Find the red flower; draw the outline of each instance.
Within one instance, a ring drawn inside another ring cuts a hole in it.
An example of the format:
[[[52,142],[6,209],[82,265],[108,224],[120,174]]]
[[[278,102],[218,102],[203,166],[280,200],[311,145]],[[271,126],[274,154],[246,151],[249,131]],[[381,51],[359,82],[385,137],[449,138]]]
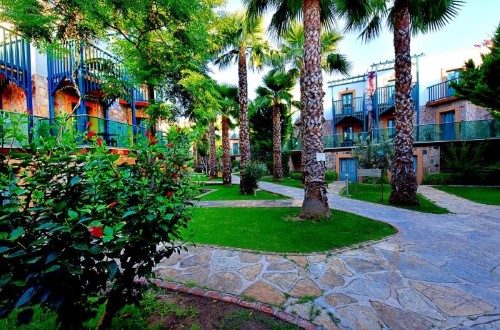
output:
[[[167,192],[167,197],[169,197],[169,198],[173,196],[173,193],[170,191]]]
[[[86,128],[88,129],[92,126],[92,122],[88,121],[90,122],[87,122]]]
[[[115,172],[114,175],[115,178],[118,178],[118,172]]]
[[[112,208],[116,207],[119,203],[116,201],[113,202],[109,204],[108,203],[108,208]]]
[[[27,115],[31,115],[31,111],[28,109],[27,108],[25,112]]]
[[[146,136],[148,139],[151,135],[150,131],[146,131],[145,136],[146,134]]]
[[[93,131],[89,131],[86,135],[87,139],[91,139],[92,137],[96,135],[97,134]]]
[[[97,144],[100,146],[102,146],[102,139],[101,138],[97,138]]]
[[[208,180],[211,180],[215,178],[214,176],[210,176]]]
[[[168,143],[166,146],[170,148],[174,146],[173,145],[172,143]]]
[[[181,132],[181,128],[179,127],[177,127],[177,132],[180,133]]]
[[[100,238],[103,236],[103,228],[100,226],[94,226],[89,228],[90,235],[93,237]]]

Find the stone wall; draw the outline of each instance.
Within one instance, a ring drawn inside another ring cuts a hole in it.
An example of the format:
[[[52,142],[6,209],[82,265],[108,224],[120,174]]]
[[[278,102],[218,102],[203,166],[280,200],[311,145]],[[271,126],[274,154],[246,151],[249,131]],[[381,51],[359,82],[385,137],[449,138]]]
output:
[[[463,100],[457,100],[452,102],[448,102],[437,106],[429,107],[424,105],[420,107],[420,124],[423,125],[432,124],[436,124],[436,115],[440,110],[447,109],[451,110],[455,109],[459,110],[460,118],[456,118],[456,121],[469,121],[486,120],[492,118],[489,112],[485,108],[475,105],[469,101]]]
[[[424,176],[430,173],[440,172],[440,146],[426,146],[424,147],[415,147],[414,150],[422,152],[422,175]]]
[[[9,82],[5,87],[1,93],[2,107],[3,110],[19,112],[25,112],[27,108],[26,99],[26,95],[23,89],[12,82]]]
[[[46,117],[50,117],[49,110],[49,101],[48,86],[48,82],[47,77],[42,76],[37,74],[32,75],[33,93],[33,113],[35,116]]]

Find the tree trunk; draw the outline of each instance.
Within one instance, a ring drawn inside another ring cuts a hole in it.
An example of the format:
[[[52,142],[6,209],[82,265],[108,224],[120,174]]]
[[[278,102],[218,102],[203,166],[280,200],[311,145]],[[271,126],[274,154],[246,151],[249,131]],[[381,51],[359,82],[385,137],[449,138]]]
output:
[[[230,153],[229,132],[229,120],[227,116],[222,116],[222,148],[223,152],[222,157],[222,163],[223,169],[222,176],[223,184],[230,186],[232,182],[231,181],[231,157]]]
[[[273,181],[282,181],[283,179],[282,159],[281,146],[281,120],[279,104],[276,102],[273,103]]]
[[[209,142],[210,146],[209,159],[209,176],[214,178],[217,177],[218,173],[217,166],[217,158],[215,140],[215,131],[214,122],[210,120],[209,127]]]
[[[396,136],[394,141],[395,151],[395,160],[393,165],[391,182],[392,190],[389,199],[390,204],[409,206],[420,205],[416,195],[417,187],[417,183],[415,174],[413,168],[413,102],[411,96],[411,86],[412,82],[410,44],[410,18],[408,8],[409,5],[408,0],[396,0],[394,6],[394,38],[395,60],[395,72],[396,76],[395,89],[396,93],[395,100],[395,108]]]
[[[323,117],[323,98],[324,94],[322,86],[321,52],[320,33],[321,28],[320,21],[320,0],[304,0],[303,4],[304,18],[304,57],[303,66],[304,70],[303,83],[303,112],[302,116],[303,120],[302,137],[303,145],[302,150],[305,179],[305,195],[300,216],[302,219],[314,219],[330,217],[331,213],[328,204],[325,179],[325,164],[317,160],[316,154],[324,152],[322,127]]]
[[[238,65],[239,87],[239,94],[240,112],[239,116],[240,124],[240,135],[239,139],[240,157],[240,168],[246,166],[250,161],[251,156],[250,151],[249,129],[248,110],[248,94],[247,75],[246,52],[246,43],[242,42],[239,50]],[[248,190],[244,177],[240,178],[240,191],[243,195]]]

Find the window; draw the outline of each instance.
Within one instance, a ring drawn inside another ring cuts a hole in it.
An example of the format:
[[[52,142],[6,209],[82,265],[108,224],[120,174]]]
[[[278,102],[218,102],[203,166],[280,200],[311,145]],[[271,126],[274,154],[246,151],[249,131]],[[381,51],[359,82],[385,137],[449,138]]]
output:
[[[238,143],[234,143],[233,146],[233,155],[238,155],[239,153],[239,145]]]
[[[387,125],[388,135],[390,138],[394,137],[395,133],[395,119],[393,118],[387,120]]]
[[[345,126],[344,125],[343,130],[344,146],[352,146],[353,144],[354,135],[353,132],[353,126]]]
[[[462,70],[460,69],[456,69],[452,70],[446,71],[446,79],[447,81],[456,79],[460,78]]]
[[[343,113],[346,114],[351,114],[353,111],[353,93],[344,93],[346,94],[342,94],[342,103]]]

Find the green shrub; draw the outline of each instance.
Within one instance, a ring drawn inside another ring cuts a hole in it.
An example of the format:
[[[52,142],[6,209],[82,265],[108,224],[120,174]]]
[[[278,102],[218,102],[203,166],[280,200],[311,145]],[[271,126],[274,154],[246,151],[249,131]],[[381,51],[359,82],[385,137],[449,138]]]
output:
[[[24,309],[17,315],[20,322],[29,323],[33,314],[32,306],[39,305],[56,311],[61,329],[81,329],[84,322],[95,316],[97,306],[106,303],[103,327],[121,307],[139,300],[142,287],[134,282],[135,277],[149,277],[153,266],[181,248],[178,244],[180,228],[186,226],[190,216],[191,186],[189,182],[190,173],[185,165],[189,158],[189,145],[181,134],[169,135],[169,143],[160,145],[154,137],[139,140],[131,149],[130,157],[134,158],[133,164],[118,166],[119,155],[109,154],[102,140],[89,129],[84,136],[67,129],[59,126],[57,136],[42,137],[29,145],[16,136],[26,152],[21,153],[14,150],[0,154],[0,251],[0,318],[7,317],[13,310]],[[19,127],[6,127],[0,134],[0,142],[20,131]],[[78,148],[83,143],[87,143],[87,148]]]
[[[295,180],[302,181],[302,173],[299,171],[293,171],[292,173],[291,171],[289,175],[291,179]]]
[[[338,173],[335,171],[326,171],[325,174],[325,180],[328,182],[332,182],[337,180],[338,178]]]
[[[241,168],[240,177],[240,190],[241,194],[253,194],[254,190],[258,188],[258,183],[263,176],[265,175],[266,171],[265,167],[263,164],[255,162],[249,162],[247,165]]]
[[[422,184],[431,185],[443,185],[456,184],[457,180],[457,174],[453,173],[442,173],[438,172],[436,173],[431,173],[424,176]]]

